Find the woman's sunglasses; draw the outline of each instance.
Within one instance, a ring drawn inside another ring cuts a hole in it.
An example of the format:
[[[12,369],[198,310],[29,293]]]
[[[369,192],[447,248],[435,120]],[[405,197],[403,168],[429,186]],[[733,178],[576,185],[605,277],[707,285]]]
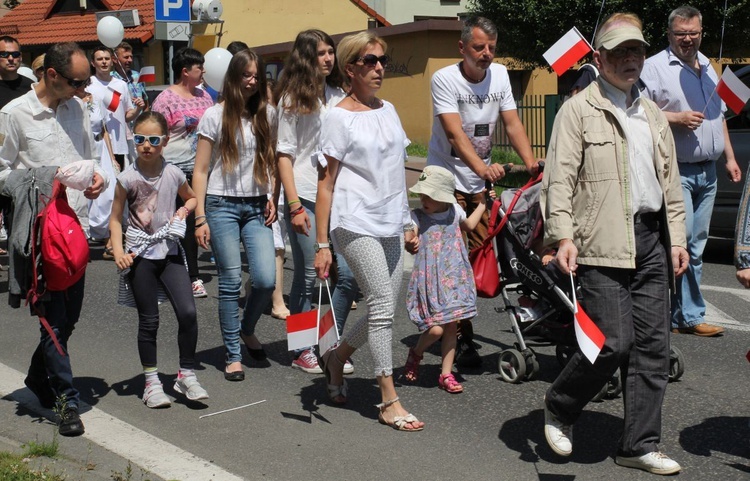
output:
[[[141,145],[147,140],[153,147],[160,146],[162,142],[166,139],[166,135],[158,136],[154,135],[150,136],[135,134],[133,138],[135,145]]]
[[[55,70],[61,77],[65,79],[70,86],[75,89],[78,89],[82,87],[86,87],[90,85],[91,81],[90,77],[83,80],[78,80],[72,79],[66,76],[59,71]]]
[[[15,59],[17,59],[21,57],[21,52],[19,51],[2,51],[4,52],[0,52],[0,58],[4,58],[7,59],[8,57],[12,57]]]
[[[371,67],[375,67],[379,62],[384,69],[389,63],[389,58],[387,55],[379,56],[379,57],[373,54],[368,54],[358,58],[356,61],[362,61],[365,66]]]

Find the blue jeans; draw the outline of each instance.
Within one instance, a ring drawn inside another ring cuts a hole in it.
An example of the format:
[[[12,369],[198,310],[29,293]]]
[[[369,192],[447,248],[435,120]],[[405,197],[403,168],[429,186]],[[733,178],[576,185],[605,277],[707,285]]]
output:
[[[79,391],[73,387],[73,376],[67,343],[79,319],[84,296],[85,276],[75,284],[65,291],[59,291],[49,292],[49,299],[41,303],[41,307],[63,350],[66,355],[60,355],[52,339],[40,322],[40,341],[32,357],[28,376],[41,380],[49,379],[49,383],[55,396],[59,400],[64,396],[66,407],[78,409],[80,400]]]
[[[704,318],[706,311],[706,305],[700,289],[702,272],[702,257],[708,237],[710,221],[717,190],[716,162],[712,161],[706,163],[696,164],[678,163],[679,167],[683,192],[686,216],[685,220],[686,230],[687,249],[689,256],[688,268],[684,275],[677,279],[677,290],[672,303],[672,328],[690,327],[704,322]]]
[[[265,208],[268,199],[264,196],[243,198],[206,195],[206,213],[211,235],[211,243],[218,273],[219,301],[219,317],[223,340],[226,350],[226,363],[241,362],[240,329],[245,336],[253,335],[258,320],[271,299],[275,284],[275,253],[272,229],[265,225]],[[247,297],[241,323],[238,303],[242,285],[242,264],[240,248],[240,241],[244,246],[252,282],[252,288]]]
[[[316,241],[315,202],[300,198],[301,205],[306,211],[311,223],[311,228],[308,236],[296,233],[292,227],[289,206],[285,207],[285,216],[294,265],[294,274],[290,293],[289,308],[291,313],[295,314],[309,311],[311,307],[316,276],[314,265],[315,254],[314,245]],[[338,279],[331,298],[331,307],[334,313],[339,334],[343,333],[344,326],[352,304],[358,294],[358,286],[352,272],[342,255],[337,255]],[[306,349],[294,351],[296,357]]]

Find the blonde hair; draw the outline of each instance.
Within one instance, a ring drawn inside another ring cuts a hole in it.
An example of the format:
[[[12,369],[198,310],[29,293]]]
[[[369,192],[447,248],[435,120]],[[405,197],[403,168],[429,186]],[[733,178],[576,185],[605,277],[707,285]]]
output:
[[[384,52],[387,50],[387,44],[382,38],[369,31],[363,31],[356,34],[348,35],[342,39],[337,48],[338,62],[338,66],[343,76],[347,78],[346,67],[348,64],[355,63],[360,56],[362,51],[369,45],[378,44],[381,46]]]

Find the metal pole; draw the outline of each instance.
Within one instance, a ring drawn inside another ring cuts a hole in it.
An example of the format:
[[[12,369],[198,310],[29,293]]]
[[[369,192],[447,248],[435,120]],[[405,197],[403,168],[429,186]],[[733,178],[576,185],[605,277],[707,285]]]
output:
[[[173,41],[169,41],[168,56],[168,63],[169,79],[169,83],[170,85],[174,85],[174,73],[171,67],[173,59],[174,53],[174,45]]]

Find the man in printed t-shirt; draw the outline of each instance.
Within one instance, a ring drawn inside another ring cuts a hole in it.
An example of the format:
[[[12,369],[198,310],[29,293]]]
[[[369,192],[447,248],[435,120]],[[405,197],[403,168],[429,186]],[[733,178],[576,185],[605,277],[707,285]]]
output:
[[[482,17],[470,17],[465,22],[459,45],[462,61],[439,70],[433,76],[431,86],[434,113],[435,117],[428,152],[427,165],[438,165],[446,168],[454,174],[456,181],[456,198],[469,216],[483,200],[486,180],[493,182],[505,176],[501,165],[491,163],[492,135],[499,117],[511,144],[523,161],[529,171],[535,171],[537,167],[526,132],[517,112],[506,67],[493,61],[497,42],[497,29],[491,21]],[[481,362],[471,342],[472,334],[470,321],[460,322],[460,341],[457,354],[457,363],[464,365],[476,365]],[[467,234],[469,250],[479,246],[487,236],[489,219],[486,212],[476,230]]]

